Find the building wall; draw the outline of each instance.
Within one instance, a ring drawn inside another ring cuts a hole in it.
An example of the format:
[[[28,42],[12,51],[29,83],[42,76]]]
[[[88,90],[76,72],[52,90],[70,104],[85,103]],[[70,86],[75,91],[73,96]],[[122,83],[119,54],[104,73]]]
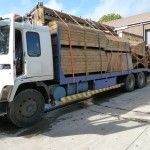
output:
[[[146,35],[147,30],[149,30],[150,33],[150,24],[140,24],[142,25],[132,26],[131,26],[126,29],[117,31],[117,33],[119,33],[123,31],[124,31],[135,34],[142,36],[143,36],[143,39],[147,42],[148,37]],[[148,42],[149,44],[150,42],[150,41]],[[150,37],[149,38],[150,40]]]
[[[119,33],[123,31],[124,31],[135,34],[142,36],[143,36],[143,25],[139,25],[139,26],[130,27],[126,29],[117,31],[117,33]]]

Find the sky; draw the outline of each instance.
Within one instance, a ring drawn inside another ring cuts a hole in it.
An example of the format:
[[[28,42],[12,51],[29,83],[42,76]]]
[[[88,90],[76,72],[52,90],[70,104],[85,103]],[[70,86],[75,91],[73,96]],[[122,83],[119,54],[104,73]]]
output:
[[[83,18],[86,18],[91,19],[95,21],[98,21],[101,16],[111,13],[117,13],[121,15],[123,17],[127,17],[138,14],[143,13],[150,12],[150,0],[43,0],[44,5],[50,8],[68,13],[73,15],[80,16]],[[25,13],[30,11],[39,1],[33,0],[0,0],[0,15],[8,14],[12,13],[16,13],[20,15],[24,15]]]

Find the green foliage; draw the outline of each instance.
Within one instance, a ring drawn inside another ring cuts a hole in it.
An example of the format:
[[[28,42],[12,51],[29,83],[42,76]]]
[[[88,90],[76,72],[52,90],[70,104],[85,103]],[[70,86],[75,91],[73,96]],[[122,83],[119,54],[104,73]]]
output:
[[[112,20],[121,19],[122,18],[121,15],[113,13],[109,14],[108,14],[101,17],[98,22],[107,22]]]

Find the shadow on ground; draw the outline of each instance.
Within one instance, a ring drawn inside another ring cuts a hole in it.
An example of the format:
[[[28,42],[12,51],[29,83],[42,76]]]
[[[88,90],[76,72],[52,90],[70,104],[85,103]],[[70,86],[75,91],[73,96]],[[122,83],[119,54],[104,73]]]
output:
[[[95,111],[88,108],[90,108],[95,106],[99,107],[102,103],[107,102],[111,99],[120,96],[120,94],[124,94],[119,90],[113,90],[111,91],[97,95],[95,98],[89,99],[83,102],[78,103],[71,106],[50,112],[47,113],[42,121],[35,126],[30,128],[18,128],[13,125],[8,121],[7,117],[0,117],[0,134],[4,135],[0,138],[8,137],[12,137],[23,136],[26,138],[30,138],[37,135],[44,135],[52,137],[56,137],[73,135],[90,134],[98,134],[102,135],[113,134],[115,133],[133,129],[134,128],[136,128],[147,125],[147,123],[136,123],[135,125],[127,127],[121,124],[125,124],[130,121],[125,119],[125,120],[115,117],[110,116],[112,115],[106,115],[107,113],[107,108],[103,108],[106,109],[106,114],[103,114],[98,111]],[[142,102],[139,105],[146,105],[146,103]],[[137,105],[136,105],[137,108],[139,106]],[[94,119],[89,119],[89,118],[93,118]],[[94,117],[97,116],[96,118]]]

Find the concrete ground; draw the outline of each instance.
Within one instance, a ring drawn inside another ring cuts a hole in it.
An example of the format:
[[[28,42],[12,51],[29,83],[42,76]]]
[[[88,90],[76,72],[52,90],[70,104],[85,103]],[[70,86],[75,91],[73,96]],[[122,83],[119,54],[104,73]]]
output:
[[[118,90],[110,91],[106,93],[99,95],[99,97],[87,100],[84,102],[76,104],[72,106],[51,112],[47,113],[42,121],[34,127],[30,128],[21,129],[16,127],[9,123],[5,117],[0,117],[0,150],[150,150],[150,141],[149,143],[150,135],[150,78],[146,87],[145,88],[136,90],[130,93],[123,93]]]

